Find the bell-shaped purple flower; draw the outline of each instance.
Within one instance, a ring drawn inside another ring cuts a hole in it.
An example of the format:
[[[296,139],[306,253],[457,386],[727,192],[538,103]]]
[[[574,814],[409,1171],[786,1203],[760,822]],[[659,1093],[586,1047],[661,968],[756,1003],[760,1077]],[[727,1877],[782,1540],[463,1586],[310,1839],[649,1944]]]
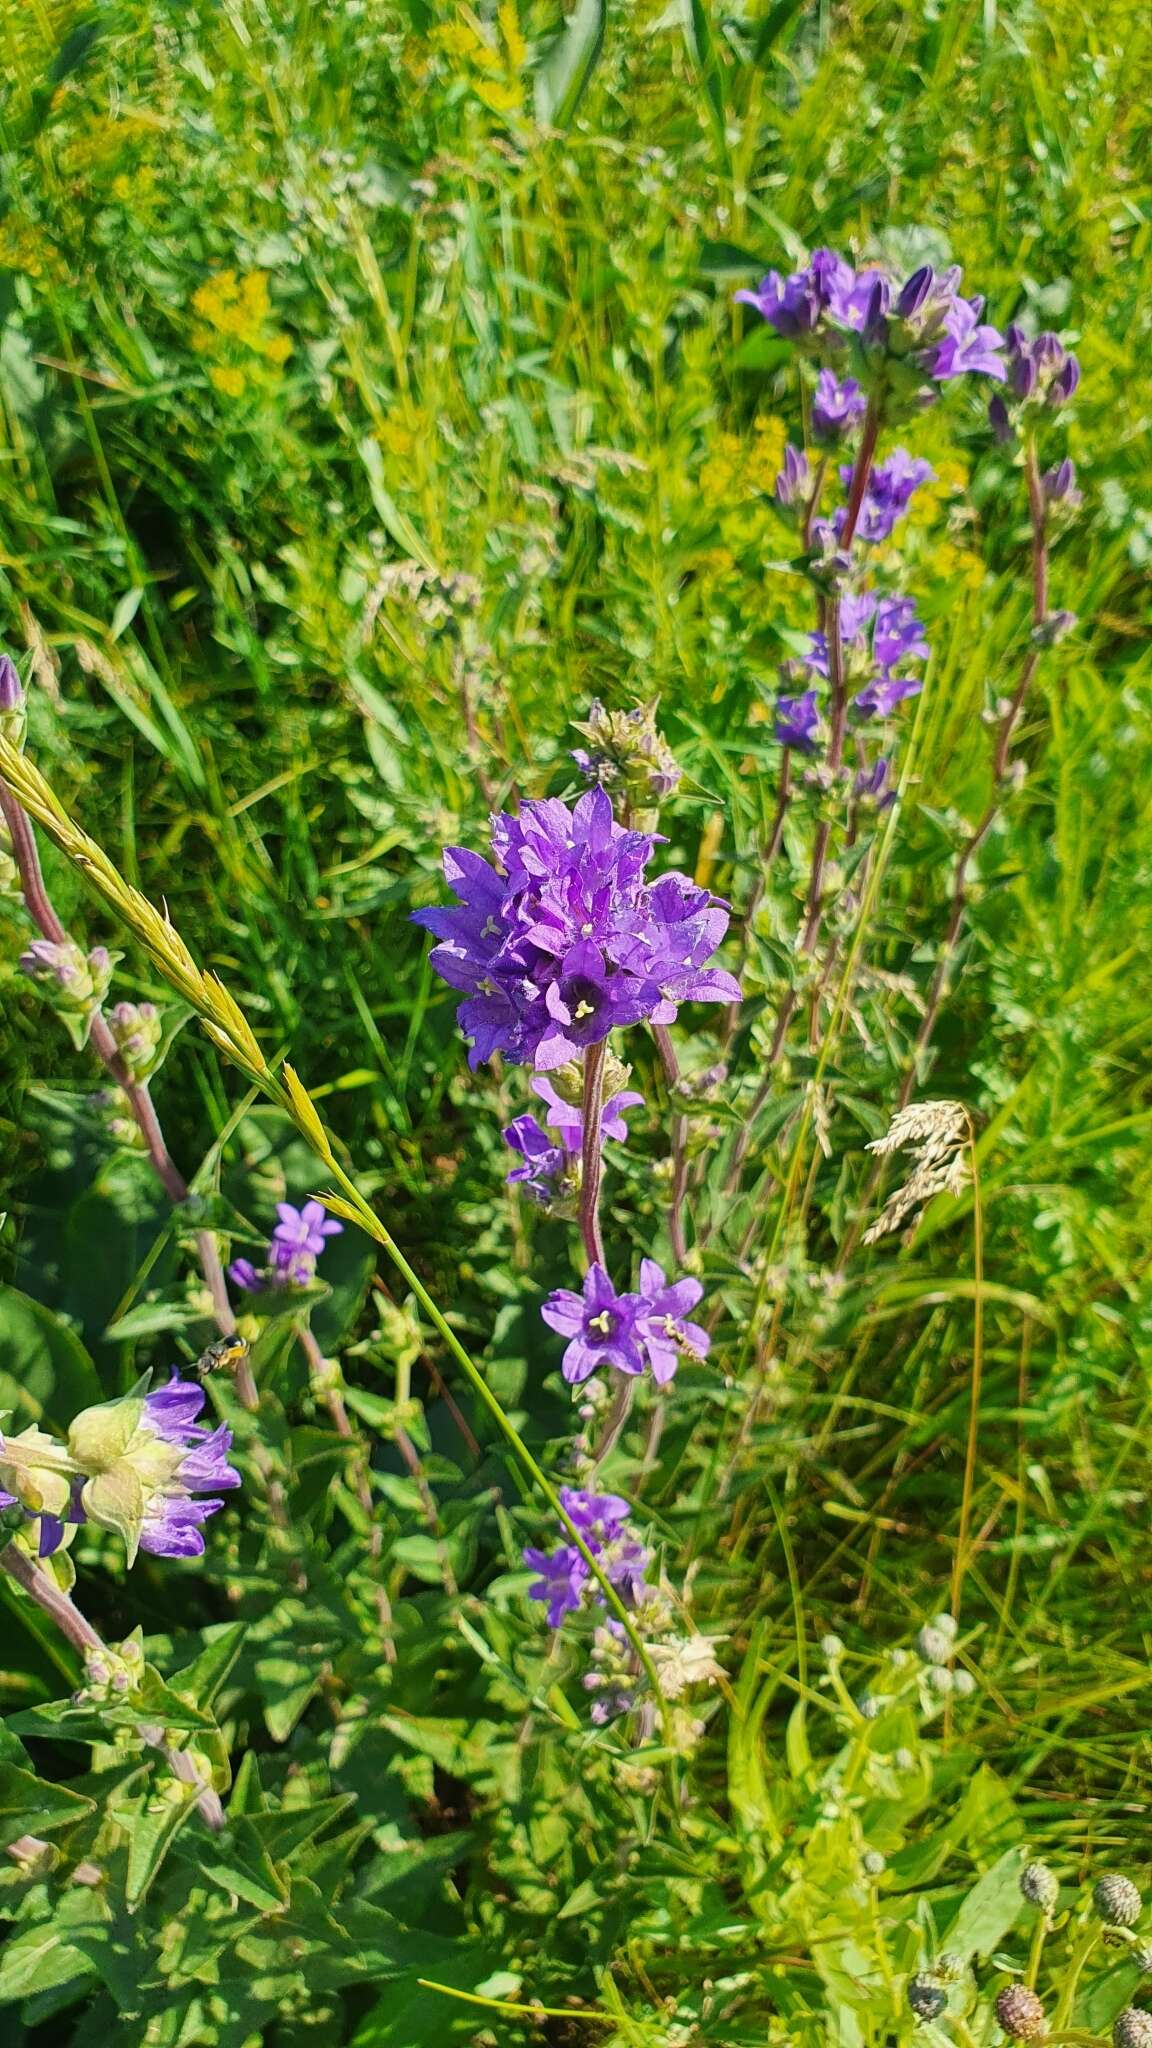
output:
[[[636,1324],[636,1330],[656,1382],[661,1386],[671,1381],[683,1356],[702,1358],[708,1354],[711,1342],[708,1332],[700,1325],[687,1319],[689,1311],[697,1306],[703,1294],[701,1283],[689,1275],[669,1283],[663,1270],[656,1261],[646,1258],[641,1261],[640,1282],[640,1308]]]
[[[820,725],[817,690],[811,689],[797,696],[782,696],[777,699],[775,710],[774,736],[781,745],[805,754],[812,754],[817,751]]]
[[[603,1364],[630,1375],[642,1374],[645,1362],[635,1333],[640,1298],[630,1292],[618,1296],[605,1269],[594,1261],[584,1278],[582,1295],[564,1289],[556,1290],[540,1308],[545,1323],[568,1340],[562,1363],[562,1375],[571,1384],[581,1384]]]
[[[552,1628],[560,1627],[566,1613],[578,1611],[582,1604],[584,1590],[590,1575],[586,1561],[574,1545],[563,1545],[550,1554],[532,1546],[526,1547],[522,1553],[524,1563],[540,1575],[528,1589],[529,1597],[546,1603],[547,1621]]]
[[[812,433],[818,443],[829,445],[840,441],[860,423],[867,409],[867,399],[858,381],[851,376],[839,381],[831,369],[825,368],[820,371],[813,400],[811,416]]]

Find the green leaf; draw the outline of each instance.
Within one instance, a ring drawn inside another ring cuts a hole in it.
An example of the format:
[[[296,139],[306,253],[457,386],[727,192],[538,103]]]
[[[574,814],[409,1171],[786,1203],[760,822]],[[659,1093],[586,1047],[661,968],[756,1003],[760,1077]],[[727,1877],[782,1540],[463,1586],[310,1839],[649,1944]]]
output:
[[[25,1833],[45,1834],[66,1826],[96,1811],[96,1801],[72,1792],[66,1786],[47,1783],[33,1773],[4,1762],[0,1767],[0,1837],[6,1845]]]
[[[83,1344],[59,1318],[38,1302],[13,1287],[0,1287],[0,1407],[16,1413],[22,1426],[29,1420],[53,1426],[63,1434],[75,1412],[101,1400],[102,1391],[94,1364]]]
[[[374,506],[389,534],[408,555],[426,569],[432,571],[436,565],[427,545],[410,519],[396,504],[385,486],[383,456],[378,443],[367,435],[358,442],[357,449],[365,470]]]
[[[1021,1912],[1023,1904],[1019,1888],[1019,1876],[1025,1860],[1025,1850],[1018,1845],[1010,1849],[981,1877],[963,1902],[946,1936],[946,1946],[966,1959],[988,1955],[999,1946]]]
[[[534,99],[536,118],[544,126],[564,131],[571,124],[601,52],[606,24],[606,0],[577,0],[577,5],[536,70],[534,77]]]
[[[173,1674],[167,1682],[173,1695],[202,1709],[210,1707],[233,1669],[242,1647],[246,1632],[245,1623],[219,1624],[203,1631],[204,1648],[194,1660]]]

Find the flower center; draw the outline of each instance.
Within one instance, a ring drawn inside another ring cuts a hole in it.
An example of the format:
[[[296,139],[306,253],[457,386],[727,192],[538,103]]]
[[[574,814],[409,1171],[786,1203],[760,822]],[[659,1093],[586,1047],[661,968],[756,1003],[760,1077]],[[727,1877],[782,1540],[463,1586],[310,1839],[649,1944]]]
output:
[[[605,1340],[611,1337],[615,1328],[616,1319],[610,1310],[606,1309],[589,1319],[587,1327],[590,1332]]]

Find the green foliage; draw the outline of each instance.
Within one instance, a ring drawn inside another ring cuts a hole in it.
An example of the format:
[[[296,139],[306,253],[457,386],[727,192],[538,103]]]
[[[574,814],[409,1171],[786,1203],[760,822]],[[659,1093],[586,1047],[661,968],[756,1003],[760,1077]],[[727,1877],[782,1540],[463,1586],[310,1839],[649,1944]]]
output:
[[[667,857],[754,914],[736,940],[747,996],[734,1030],[686,1011],[675,1101],[642,1033],[627,1048],[647,1105],[613,1159],[606,1196],[613,1242],[666,1257],[670,1116],[685,1119],[695,1258],[719,1314],[711,1362],[683,1368],[661,1429],[643,1397],[609,1464],[725,1676],[649,1730],[588,1722],[587,1641],[545,1630],[520,1551],[552,1534],[444,1346],[349,1225],[307,1297],[248,1302],[258,1416],[223,1373],[208,1382],[244,1472],[197,1565],[139,1557],[89,1524],[70,1543],[78,1606],[113,1644],[142,1629],[148,1664],[124,1695],[104,1692],[41,1613],[4,1580],[0,2005],[20,2048],[340,2048],[530,2039],[639,2048],[997,2039],[991,2001],[1014,1977],[1037,1984],[1053,2027],[1099,2036],[1141,1991],[1128,1937],[1110,1947],[1088,1901],[1092,1874],[1147,1865],[1137,1824],[1150,1796],[1143,1541],[1152,1313],[1148,1274],[1149,719],[1149,35],[1143,9],[986,4],[561,7],[534,0],[443,14],[422,0],[110,9],[4,1],[0,255],[0,625],[31,683],[28,750],[94,836],[236,995],[270,1062],[291,1057],[349,1166],[535,1454],[561,1479],[572,1418],[538,1300],[570,1277],[567,1230],[508,1195],[500,1126],[528,1106],[520,1071],[473,1076],[409,910],[434,899],[443,844],[480,845],[490,807],[573,788],[571,720],[651,698],[686,779],[662,819]],[[990,795],[989,723],[1028,642],[1022,478],[968,398],[915,422],[909,444],[938,470],[904,550],[935,652],[850,989],[812,1048],[798,1027],[758,1099],[808,870],[796,818],[761,894],[779,768],[768,708],[812,608],[769,494],[798,399],[790,350],[731,306],[732,290],[820,242],[960,262],[1000,323],[1024,312],[1073,336],[1085,375],[1065,426],[1086,504],[1053,551],[1053,594],[1081,624],[1040,666],[1017,748],[1027,773],[978,851],[951,987],[919,1093],[961,1101],[974,1118],[984,1245],[976,1266],[973,1191],[936,1197],[908,1244],[858,1242],[880,1201],[864,1147],[887,1128],[939,953],[956,853]],[[0,1406],[46,1429],[200,1354],[215,1330],[194,1249],[204,1227],[253,1256],[282,1201],[328,1181],[288,1116],[255,1100],[130,948],[113,993],[166,1008],[156,1104],[195,1201],[176,1216],[143,1154],[114,1141],[92,1062],[10,968],[29,930],[15,895],[0,897]],[[85,947],[117,938],[66,861],[43,849],[52,898]],[[963,1596],[951,1691],[909,1644],[953,1583]],[[1063,1884],[1050,1928],[1018,1892],[1025,1854],[1044,1854]],[[963,1492],[977,1291],[985,1334],[974,1485]],[[944,2017],[916,2028],[905,1987],[921,1971],[947,1991]]]

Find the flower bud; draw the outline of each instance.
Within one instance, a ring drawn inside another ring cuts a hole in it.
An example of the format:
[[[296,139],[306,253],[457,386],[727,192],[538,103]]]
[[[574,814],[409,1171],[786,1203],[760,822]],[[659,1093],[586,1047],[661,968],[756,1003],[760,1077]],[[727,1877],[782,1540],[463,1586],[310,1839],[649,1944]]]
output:
[[[27,1832],[8,1845],[5,1852],[18,1866],[24,1875],[41,1875],[51,1868],[56,1859],[56,1852],[48,1842]]]
[[[1007,443],[1012,437],[1012,425],[1007,406],[1001,394],[996,392],[989,402],[988,411],[989,422],[996,440],[1002,444]]]
[[[645,830],[644,819],[655,820],[655,807],[678,787],[682,771],[656,726],[656,705],[653,701],[623,712],[609,712],[598,700],[593,700],[587,722],[573,721],[574,728],[590,741],[589,749],[574,749],[572,757],[588,780],[613,794],[618,792],[626,807],[637,814],[630,822]]]
[[[1019,1885],[1022,1896],[1030,1903],[1035,1905],[1048,1915],[1053,1912],[1059,1897],[1059,1882],[1052,1870],[1042,1861],[1036,1860],[1027,1864],[1021,1872]]]
[[[107,1016],[118,1050],[131,1079],[138,1082],[144,1079],[154,1070],[162,1038],[162,1023],[159,1011],[151,1002],[145,1002],[138,1005],[126,1001],[115,1004]]]
[[[1113,2048],[1152,2048],[1152,2014],[1140,2008],[1129,2006],[1120,2012],[1113,2025],[1112,2032]]]
[[[819,1647],[822,1657],[829,1663],[838,1662],[844,1653],[844,1645],[842,1641],[837,1635],[830,1633],[823,1636],[820,1641]]]
[[[935,280],[932,266],[926,264],[917,269],[906,281],[897,299],[896,310],[900,317],[908,318],[920,310],[932,289]]]
[[[1071,398],[1078,386],[1081,373],[1078,359],[1073,355],[1068,355],[1064,363],[1052,378],[1047,394],[1049,405],[1058,406]]]
[[[0,733],[18,747],[22,744],[25,726],[25,701],[23,688],[14,663],[7,654],[0,654]]]
[[[1152,1940],[1142,1940],[1134,1943],[1130,1951],[1130,1959],[1144,1975],[1152,1975]]]
[[[996,2017],[1003,2031],[1012,2039],[1029,2041],[1038,2039],[1047,2032],[1047,2022],[1043,2005],[1036,1993],[1023,1984],[1016,1983],[1005,1987],[998,1995],[995,2001]]]
[[[917,2018],[928,2021],[938,2018],[947,2005],[947,1993],[928,1973],[918,1973],[908,1981],[906,1993],[908,2005]]]
[[[1081,502],[1081,495],[1076,488],[1076,472],[1072,460],[1066,457],[1061,462],[1043,473],[1041,477],[1041,485],[1045,501],[1049,504],[1066,501],[1073,505]]]
[[[862,1857],[862,1869],[867,1876],[876,1877],[882,1874],[887,1866],[887,1860],[883,1853],[876,1850],[867,1850]]]
[[[952,1654],[952,1635],[933,1623],[929,1623],[920,1630],[916,1639],[917,1652],[925,1663],[936,1665],[945,1663]]]
[[[1142,1909],[1142,1896],[1134,1882],[1124,1874],[1108,1873],[1099,1879],[1093,1888],[1093,1904],[1100,1919],[1109,1927],[1132,1927],[1139,1917]]]
[[[775,481],[774,494],[778,504],[784,508],[789,508],[806,498],[810,485],[810,471],[806,455],[789,443],[784,449],[783,466]]]

